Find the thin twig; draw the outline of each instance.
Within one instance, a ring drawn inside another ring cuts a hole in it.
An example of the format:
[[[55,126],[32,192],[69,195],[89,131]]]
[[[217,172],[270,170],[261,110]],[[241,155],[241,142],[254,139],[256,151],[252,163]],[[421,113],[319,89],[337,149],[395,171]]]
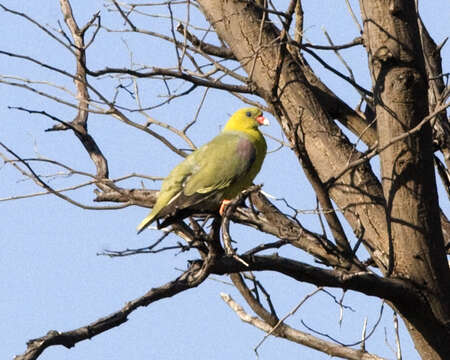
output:
[[[351,6],[349,0],[345,0],[348,10],[352,18],[359,30],[359,33],[362,34],[363,32],[362,28]]]
[[[343,346],[348,347],[356,346],[356,345],[360,344],[368,339],[372,336],[379,324],[382,318],[384,307],[384,300],[380,308],[379,316],[376,322],[367,336],[366,336],[361,340],[348,344],[341,342],[327,334],[322,332],[317,331],[310,327],[302,320],[301,321],[302,324],[309,330],[315,333],[325,337]]]
[[[374,147],[370,148],[367,153],[360,158],[350,163],[336,175],[330,178],[326,183],[327,187],[328,187],[332,184],[349,170],[366,162],[386,149],[395,143],[404,139],[420,131],[424,125],[432,120],[440,113],[450,106],[450,103],[437,106],[434,112],[423,118],[416,126],[409,130],[391,139],[388,143],[381,147],[379,147],[377,142]]]
[[[291,311],[278,321],[278,322],[269,332],[265,334],[262,340],[255,346],[254,351],[257,355],[258,354],[258,350],[259,348],[269,336],[273,334],[274,331],[282,324],[283,324],[286,319],[295,314],[302,305],[310,298],[323,289],[323,287],[319,287],[309,294],[306,295]]]
[[[396,352],[396,360],[402,360],[402,355],[400,342],[399,327],[397,312],[395,310],[393,313],[393,320],[395,332]]]

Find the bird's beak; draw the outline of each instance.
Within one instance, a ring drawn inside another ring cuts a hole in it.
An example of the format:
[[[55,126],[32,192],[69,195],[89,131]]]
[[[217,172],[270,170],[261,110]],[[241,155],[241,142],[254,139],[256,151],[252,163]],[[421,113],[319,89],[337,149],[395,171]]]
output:
[[[270,124],[269,120],[262,115],[261,115],[257,117],[256,116],[256,121],[261,125],[270,125]]]

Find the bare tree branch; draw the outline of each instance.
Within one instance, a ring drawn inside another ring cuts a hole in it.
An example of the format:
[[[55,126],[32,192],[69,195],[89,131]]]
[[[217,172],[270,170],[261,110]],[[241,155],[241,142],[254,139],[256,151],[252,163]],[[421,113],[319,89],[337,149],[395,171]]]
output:
[[[27,349],[25,353],[15,357],[15,360],[32,360],[37,359],[42,352],[50,346],[61,345],[70,348],[80,341],[91,339],[91,338],[115,327],[119,326],[128,320],[128,315],[140,307],[145,307],[156,301],[173,296],[179,293],[198,286],[207,278],[218,254],[214,251],[214,247],[210,247],[208,255],[203,262],[197,262],[192,264],[189,269],[176,279],[162,286],[150,290],[143,296],[127,303],[123,308],[116,312],[77,329],[65,332],[60,332],[53,330],[46,335],[40,338],[30,340],[27,344]],[[212,241],[217,241],[218,232],[210,233]]]
[[[325,341],[311,335],[292,328],[284,323],[282,326],[283,331],[280,333],[274,333],[275,336],[285,338],[289,340],[321,351],[331,356],[336,356],[347,359],[358,360],[381,360],[384,359],[372,354],[338,345],[334,343]],[[240,317],[242,321],[246,322],[268,333],[271,331],[272,327],[264,321],[258,318],[251,316],[244,311],[242,307],[235,302],[229,295],[222,293],[221,297],[230,307]]]

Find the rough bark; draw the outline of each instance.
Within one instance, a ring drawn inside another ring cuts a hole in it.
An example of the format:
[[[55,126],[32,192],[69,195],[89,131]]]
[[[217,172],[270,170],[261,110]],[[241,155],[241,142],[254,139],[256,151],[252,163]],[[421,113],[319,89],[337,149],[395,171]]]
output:
[[[407,319],[409,330],[422,357],[427,359],[442,358],[450,358],[449,326],[450,322],[449,286],[450,282],[448,266],[445,256],[433,166],[431,128],[429,124],[425,124],[420,132],[395,143],[380,154],[383,190],[386,199],[389,236],[392,248],[390,270],[393,276],[411,280],[429,302],[432,312],[429,316],[436,319],[435,324],[443,333],[436,337],[436,328],[432,328],[425,316],[415,316],[416,309],[409,309],[403,304],[403,314]],[[392,138],[406,132],[415,126],[426,116],[428,111],[426,75],[415,11],[414,1],[374,1],[362,0],[361,5],[364,28],[364,36],[369,56],[369,65],[374,83],[376,107],[378,139],[381,147],[390,142]]]

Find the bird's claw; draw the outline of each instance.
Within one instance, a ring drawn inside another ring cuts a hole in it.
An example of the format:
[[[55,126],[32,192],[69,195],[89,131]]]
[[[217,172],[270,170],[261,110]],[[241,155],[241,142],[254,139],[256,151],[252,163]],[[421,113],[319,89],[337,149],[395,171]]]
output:
[[[229,200],[224,199],[221,203],[220,210],[219,208],[219,213],[222,217],[223,216],[226,208],[231,201]]]

